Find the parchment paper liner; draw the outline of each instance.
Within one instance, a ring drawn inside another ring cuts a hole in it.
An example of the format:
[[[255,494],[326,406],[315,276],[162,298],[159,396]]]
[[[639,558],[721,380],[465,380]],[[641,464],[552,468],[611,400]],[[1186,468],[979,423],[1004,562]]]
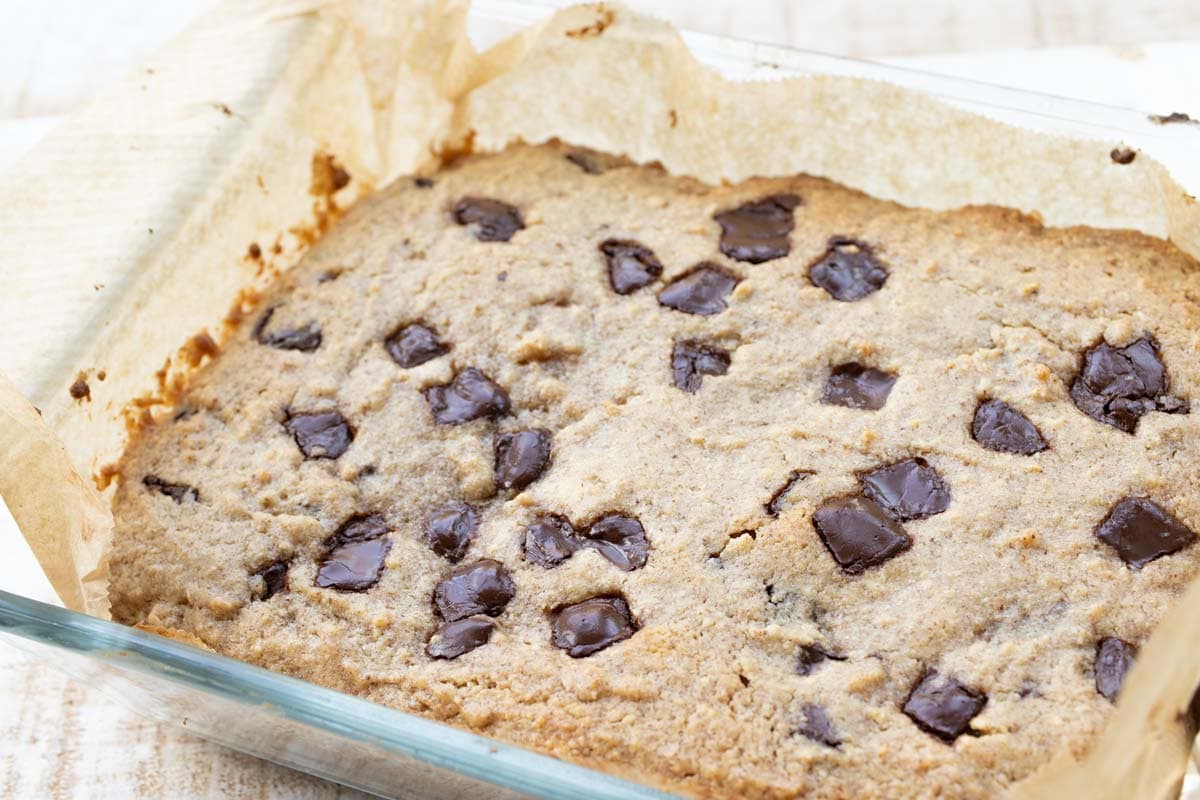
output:
[[[189,371],[205,361],[238,315],[277,271],[291,266],[346,204],[398,175],[436,164],[440,152],[558,139],[635,158],[711,182],[801,172],[825,176],[880,197],[934,209],[989,202],[1039,213],[1048,224],[1132,228],[1161,237],[1200,258],[1200,206],[1151,158],[1114,166],[1108,142],[1073,141],[1007,127],[890,85],[832,76],[732,85],[695,61],[671,27],[609,5],[571,8],[477,56],[466,38],[464,0],[259,0],[220,7],[165,47],[148,67],[100,95],[9,173],[0,191],[5,312],[0,322],[0,362],[14,381],[0,380],[0,491],[66,606],[97,615],[107,615],[107,565],[112,517],[100,492],[131,428],[145,415],[164,411]],[[1190,587],[1142,649],[1108,729],[1085,758],[1063,752],[1009,793],[1015,798],[1175,798],[1193,734],[1188,708],[1200,667],[1200,581]],[[354,179],[338,191],[329,176],[340,164]],[[91,400],[71,398],[67,386],[84,380]]]

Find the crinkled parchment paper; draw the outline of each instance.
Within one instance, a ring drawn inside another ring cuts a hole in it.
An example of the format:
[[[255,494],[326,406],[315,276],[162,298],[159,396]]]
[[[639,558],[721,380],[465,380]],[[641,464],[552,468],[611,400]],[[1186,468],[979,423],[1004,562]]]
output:
[[[232,323],[253,304],[254,291],[294,262],[351,201],[398,175],[435,164],[442,153],[558,138],[712,181],[802,172],[825,176],[878,196],[932,209],[990,202],[1040,214],[1047,224],[1132,228],[1165,238],[1200,258],[1200,207],[1148,156],[1117,166],[1108,155],[1115,142],[1080,142],[1010,128],[890,85],[832,76],[733,85],[694,60],[672,28],[610,5],[573,8],[478,55],[465,37],[466,0],[260,0],[221,7],[165,47],[152,63],[98,97],[8,174],[0,187],[0,366],[13,379],[0,381],[0,491],[66,605],[105,616],[110,515],[102,491],[130,430],[145,416],[166,412],[188,371],[210,359]],[[1200,582],[1190,588],[1142,650],[1108,730],[1087,756],[1047,753],[1048,767],[1013,790],[1019,798],[1165,798],[1176,796],[1193,731],[1188,710],[1200,666]]]

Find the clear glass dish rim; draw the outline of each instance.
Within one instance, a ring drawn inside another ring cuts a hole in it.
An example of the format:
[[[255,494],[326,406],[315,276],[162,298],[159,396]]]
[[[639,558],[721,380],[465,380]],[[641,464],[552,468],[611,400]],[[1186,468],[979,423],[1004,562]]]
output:
[[[663,800],[671,796],[654,789],[354,697],[110,621],[89,616],[0,590],[0,632],[107,661],[242,703],[272,706],[289,719],[350,739],[368,743],[462,775],[535,796],[587,800]],[[1073,132],[1099,139],[1127,138],[1164,147],[1152,154],[1171,167],[1170,152],[1200,146],[1199,125],[1167,126],[1153,124],[1145,111],[1064,98],[864,60],[683,30],[684,41],[700,60],[714,67],[731,67],[750,80],[800,74],[846,74],[902,85],[989,115],[988,110],[1013,112],[1067,125]],[[472,0],[470,18],[521,27],[539,21],[559,7],[530,0]]]

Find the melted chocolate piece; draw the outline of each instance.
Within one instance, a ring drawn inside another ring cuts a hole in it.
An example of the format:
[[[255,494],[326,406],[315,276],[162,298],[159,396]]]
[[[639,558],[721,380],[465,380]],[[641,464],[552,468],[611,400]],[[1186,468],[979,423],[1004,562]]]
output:
[[[624,598],[612,596],[598,596],[556,610],[552,616],[551,641],[554,646],[565,651],[572,658],[586,657],[632,636],[637,629]]]
[[[491,620],[471,617],[442,624],[433,635],[426,648],[426,654],[435,659],[452,660],[485,644],[489,641],[495,625]]]
[[[531,429],[501,434],[496,437],[494,445],[495,466],[494,471],[496,484],[501,489],[522,490],[540,477],[551,463],[552,435],[544,429]]]
[[[842,570],[856,576],[871,567],[877,566],[907,550],[911,545],[911,539],[900,525],[871,500],[860,496],[852,496],[825,501],[813,514],[813,523],[818,535]]]
[[[878,468],[864,474],[860,478],[864,494],[895,519],[902,521],[922,519],[944,512],[949,506],[951,495],[940,475],[922,458],[916,457]]]
[[[395,362],[403,368],[413,368],[449,352],[450,348],[438,339],[436,331],[429,327],[420,323],[413,323],[403,326],[385,340],[384,345],[386,350]]]
[[[650,547],[644,528],[638,519],[618,513],[611,513],[602,517],[591,525],[584,535],[583,545],[594,549],[623,571],[632,571],[644,566],[647,560]]]
[[[298,329],[288,328],[267,332],[266,329],[277,307],[271,307],[266,310],[252,331],[253,338],[260,344],[278,349],[310,352],[318,349],[322,341],[322,333],[320,327],[315,322],[311,322]]]
[[[812,673],[818,665],[827,660],[840,661],[845,661],[847,657],[826,651],[821,645],[812,644],[800,645],[797,662],[796,671],[798,675],[806,676]]]
[[[522,553],[525,560],[547,569],[558,566],[569,558],[582,546],[577,534],[570,522],[564,517],[556,515],[542,515],[536,519],[527,527],[522,540]]]
[[[516,587],[507,569],[500,562],[490,559],[482,559],[472,563],[455,567],[435,587],[433,602],[435,610],[441,618],[448,622],[457,621],[476,614],[499,616],[515,594]]]
[[[389,532],[386,520],[380,515],[374,514],[352,516],[343,523],[334,534],[333,541],[338,544],[380,538]]]
[[[148,475],[143,478],[144,486],[155,490],[180,504],[187,500],[199,502],[198,489],[187,485],[167,482],[155,475]]]
[[[993,451],[1025,455],[1032,455],[1047,449],[1047,445],[1038,428],[1022,413],[1003,401],[992,399],[981,403],[976,410],[972,424],[972,437],[985,448]]]
[[[728,351],[693,340],[676,341],[672,350],[671,361],[674,385],[679,389],[688,393],[697,393],[701,387],[703,375],[716,376],[726,375],[731,362],[731,357]]]
[[[969,730],[971,720],[982,711],[988,699],[986,695],[969,688],[952,678],[940,676],[936,671],[929,671],[913,689],[903,707],[903,712],[908,716],[923,730],[949,743]]]
[[[787,480],[772,496],[764,507],[768,515],[777,519],[782,510],[783,503],[787,496],[796,485],[816,473],[806,470],[792,470]]]
[[[479,517],[477,510],[466,503],[453,501],[439,507],[429,513],[425,518],[423,526],[426,541],[433,552],[454,563],[459,562],[465,555],[478,529]]]
[[[1073,382],[1070,391],[1072,399],[1079,409],[1092,418],[1131,434],[1135,432],[1140,417],[1154,411],[1169,413],[1189,413],[1188,400],[1168,395],[1169,377],[1160,356],[1157,342],[1151,336],[1144,336],[1128,345],[1118,348],[1103,342],[1084,352],[1082,369]]]
[[[610,284],[615,293],[627,295],[655,281],[662,274],[663,266],[652,251],[638,242],[629,240],[609,239],[599,244],[599,249],[605,256]]]
[[[837,301],[852,302],[861,300],[881,289],[887,280],[888,271],[874,256],[870,247],[860,242],[835,237],[824,255],[810,267],[809,276],[812,283],[823,289]]]
[[[658,300],[661,305],[686,313],[705,316],[718,314],[727,308],[726,297],[741,280],[739,276],[712,262],[702,262],[673,280],[658,293]]]
[[[1118,638],[1108,637],[1100,640],[1097,644],[1094,665],[1095,684],[1097,692],[1114,703],[1124,680],[1126,674],[1133,664],[1137,654],[1137,647]]]
[[[390,538],[382,537],[373,539],[339,541],[335,539],[335,543],[320,563],[314,583],[317,587],[359,592],[364,591],[374,586],[380,578],[386,557],[391,547]]]
[[[1140,497],[1127,497],[1116,503],[1096,529],[1095,534],[1101,541],[1115,549],[1122,560],[1132,568],[1138,569],[1156,559],[1176,552],[1194,543],[1196,534],[1180,521],[1148,498]]]
[[[796,733],[816,742],[834,748],[840,747],[841,739],[836,733],[830,720],[823,707],[810,703],[802,706],[801,711],[802,720],[796,729]]]
[[[1137,153],[1133,149],[1127,148],[1114,148],[1110,153],[1110,157],[1113,162],[1117,164],[1124,165],[1131,163],[1135,160]]]
[[[285,429],[293,438],[306,459],[336,459],[346,451],[353,439],[355,433],[344,417],[338,411],[328,412],[307,412],[290,414],[284,422]]]
[[[290,562],[282,559],[265,566],[252,574],[261,578],[263,582],[263,588],[255,592],[254,600],[264,601],[287,589],[287,578]]]
[[[865,410],[878,410],[883,408],[897,379],[896,375],[856,363],[846,363],[833,367],[825,385],[820,399],[821,403]]]
[[[453,218],[460,225],[470,226],[474,235],[480,242],[508,242],[517,231],[525,228],[520,211],[512,205],[495,199],[472,196],[465,196],[454,206]]]
[[[509,397],[505,391],[476,368],[469,367],[457,373],[451,383],[427,388],[423,393],[432,410],[435,422],[444,425],[459,424],[481,418],[497,418],[508,414],[510,410]]]
[[[760,263],[787,256],[791,248],[789,236],[794,227],[794,208],[801,204],[801,198],[792,194],[782,194],[750,202],[736,208],[717,213],[714,218],[721,228],[720,249],[723,254],[736,260],[752,263]]]

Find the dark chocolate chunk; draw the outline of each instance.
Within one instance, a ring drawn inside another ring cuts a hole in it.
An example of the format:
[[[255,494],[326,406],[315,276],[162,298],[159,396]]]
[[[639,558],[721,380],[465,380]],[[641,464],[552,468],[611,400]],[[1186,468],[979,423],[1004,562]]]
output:
[[[870,247],[863,243],[849,239],[835,238],[824,255],[810,266],[809,275],[812,283],[828,292],[836,301],[851,302],[862,300],[882,288],[888,277],[888,271],[875,257]]]
[[[335,543],[339,544],[356,541],[364,541],[381,537],[389,532],[386,520],[380,515],[376,514],[354,515],[346,520],[338,529],[332,538]]]
[[[1022,413],[1003,401],[992,399],[983,402],[977,407],[972,424],[972,437],[985,448],[993,451],[1025,455],[1032,455],[1047,450],[1047,445],[1038,428]]]
[[[69,386],[69,393],[72,398],[78,401],[86,400],[91,401],[90,391],[90,387],[87,381],[80,377]]]
[[[485,417],[494,419],[508,414],[510,410],[509,397],[505,391],[476,368],[469,367],[457,373],[451,383],[429,387],[423,393],[432,411],[436,423],[446,425],[458,424]]]
[[[434,509],[424,519],[423,528],[427,544],[436,554],[456,563],[464,557],[478,529],[479,517],[477,510],[468,504],[458,501],[453,501]]]
[[[254,327],[252,334],[254,339],[260,344],[278,349],[308,352],[318,349],[322,341],[322,333],[320,327],[314,322],[310,322],[301,328],[283,328],[271,331],[266,330],[276,310],[276,306],[267,309]]]
[[[910,548],[911,540],[900,524],[890,517],[872,500],[859,496],[852,496],[825,501],[813,514],[813,523],[819,537],[843,571],[853,575],[860,574],[870,567],[877,566]]]
[[[894,518],[900,521],[923,519],[943,512],[948,508],[951,498],[950,492],[938,472],[922,458],[915,457],[872,470],[859,477],[865,495],[875,502]]]
[[[1114,148],[1110,153],[1111,160],[1116,164],[1125,165],[1132,163],[1136,157],[1136,151],[1130,148]]]
[[[494,445],[495,466],[494,471],[496,484],[501,489],[509,489],[522,490],[540,477],[551,463],[552,435],[544,429],[530,429],[500,434],[496,437]]]
[[[694,340],[675,341],[672,351],[671,362],[674,385],[681,390],[688,393],[698,392],[701,387],[704,375],[715,376],[725,375],[731,363],[731,357],[728,351]]]
[[[1127,497],[1116,503],[1096,529],[1095,534],[1101,541],[1115,549],[1123,561],[1133,568],[1139,568],[1156,559],[1176,552],[1192,544],[1196,534],[1174,516],[1146,497]]]
[[[611,513],[605,515],[592,524],[584,534],[583,545],[594,549],[619,568],[625,571],[632,571],[644,566],[647,560],[650,547],[644,528],[637,518],[617,513]]]
[[[479,241],[490,242],[508,242],[517,231],[525,228],[520,211],[515,207],[502,201],[482,197],[468,196],[462,198],[454,207],[453,218],[460,225],[470,225],[474,235]]]
[[[846,661],[845,656],[835,654],[816,644],[800,645],[797,661],[796,674],[804,676],[809,675],[823,662],[828,660],[839,661]]]
[[[1131,434],[1135,432],[1140,418],[1149,412],[1189,413],[1188,400],[1168,395],[1170,378],[1160,357],[1158,343],[1151,336],[1144,336],[1128,345],[1118,348],[1103,342],[1083,353],[1083,366],[1071,385],[1071,397],[1078,408],[1092,418]]]
[[[586,657],[632,636],[637,629],[624,597],[599,596],[563,607],[552,614],[552,644],[574,658]]]
[[[1094,668],[1095,685],[1097,692],[1114,703],[1124,680],[1126,674],[1133,664],[1137,654],[1137,647],[1119,638],[1107,637],[1098,642],[1095,655]]]
[[[381,575],[386,557],[391,547],[390,537],[380,537],[368,539],[335,540],[332,547],[319,564],[315,585],[319,587],[358,592],[365,591],[377,583]]]
[[[876,410],[883,408],[897,379],[894,374],[883,371],[856,363],[845,363],[833,367],[824,387],[820,401],[825,404],[836,405],[855,409]]]
[[[823,707],[809,703],[801,707],[801,721],[794,732],[809,739],[832,748],[840,747],[841,739],[836,733],[830,720]]]
[[[345,418],[338,411],[327,412],[290,413],[284,424],[285,430],[291,434],[304,457],[310,459],[336,459],[346,451],[353,439],[355,433]]]
[[[255,592],[255,599],[263,602],[287,588],[287,576],[290,562],[286,560],[278,560],[261,568],[253,574],[263,580],[263,588]]]
[[[582,546],[576,532],[570,522],[564,517],[556,515],[542,515],[536,519],[527,527],[522,540],[522,553],[526,561],[547,569],[555,567],[564,562]]]
[[[962,684],[953,678],[940,676],[936,671],[926,673],[911,692],[903,707],[903,712],[908,716],[923,730],[949,743],[969,730],[970,722],[983,708],[987,701],[987,696]]]
[[[801,204],[801,198],[791,194],[781,194],[750,202],[736,208],[717,213],[714,218],[721,227],[720,249],[723,254],[733,259],[753,263],[760,263],[787,256],[791,248],[789,236],[794,227],[794,208]]]
[[[508,571],[501,562],[490,559],[482,559],[475,562],[455,567],[435,587],[433,598],[434,607],[439,616],[448,623],[478,614],[497,616],[502,612],[515,594],[515,585]]]
[[[764,506],[767,514],[772,517],[777,518],[781,513],[784,501],[793,488],[798,484],[814,474],[813,472],[806,470],[792,470],[787,480],[772,496]]]
[[[384,341],[385,348],[394,361],[403,368],[413,368],[449,352],[449,346],[440,341],[435,330],[421,323],[411,323],[401,327]]]
[[[674,279],[658,293],[658,300],[661,305],[686,313],[706,316],[720,313],[727,308],[726,297],[741,280],[739,276],[712,262],[701,262],[690,270]]]
[[[495,626],[492,620],[471,617],[448,622],[440,626],[427,644],[426,653],[432,658],[437,659],[452,660],[485,644],[489,641]]]
[[[609,239],[599,244],[599,249],[605,256],[610,284],[615,293],[627,295],[655,281],[662,274],[663,266],[652,251],[638,242],[629,240]]]
[[[148,475],[143,478],[143,483],[147,488],[151,488],[181,504],[186,500],[198,502],[199,498],[198,490],[188,485],[168,482],[154,475]]]
[[[421,176],[413,178],[414,185],[418,188],[422,188],[424,189],[431,188],[435,185],[435,181],[430,178]]]

